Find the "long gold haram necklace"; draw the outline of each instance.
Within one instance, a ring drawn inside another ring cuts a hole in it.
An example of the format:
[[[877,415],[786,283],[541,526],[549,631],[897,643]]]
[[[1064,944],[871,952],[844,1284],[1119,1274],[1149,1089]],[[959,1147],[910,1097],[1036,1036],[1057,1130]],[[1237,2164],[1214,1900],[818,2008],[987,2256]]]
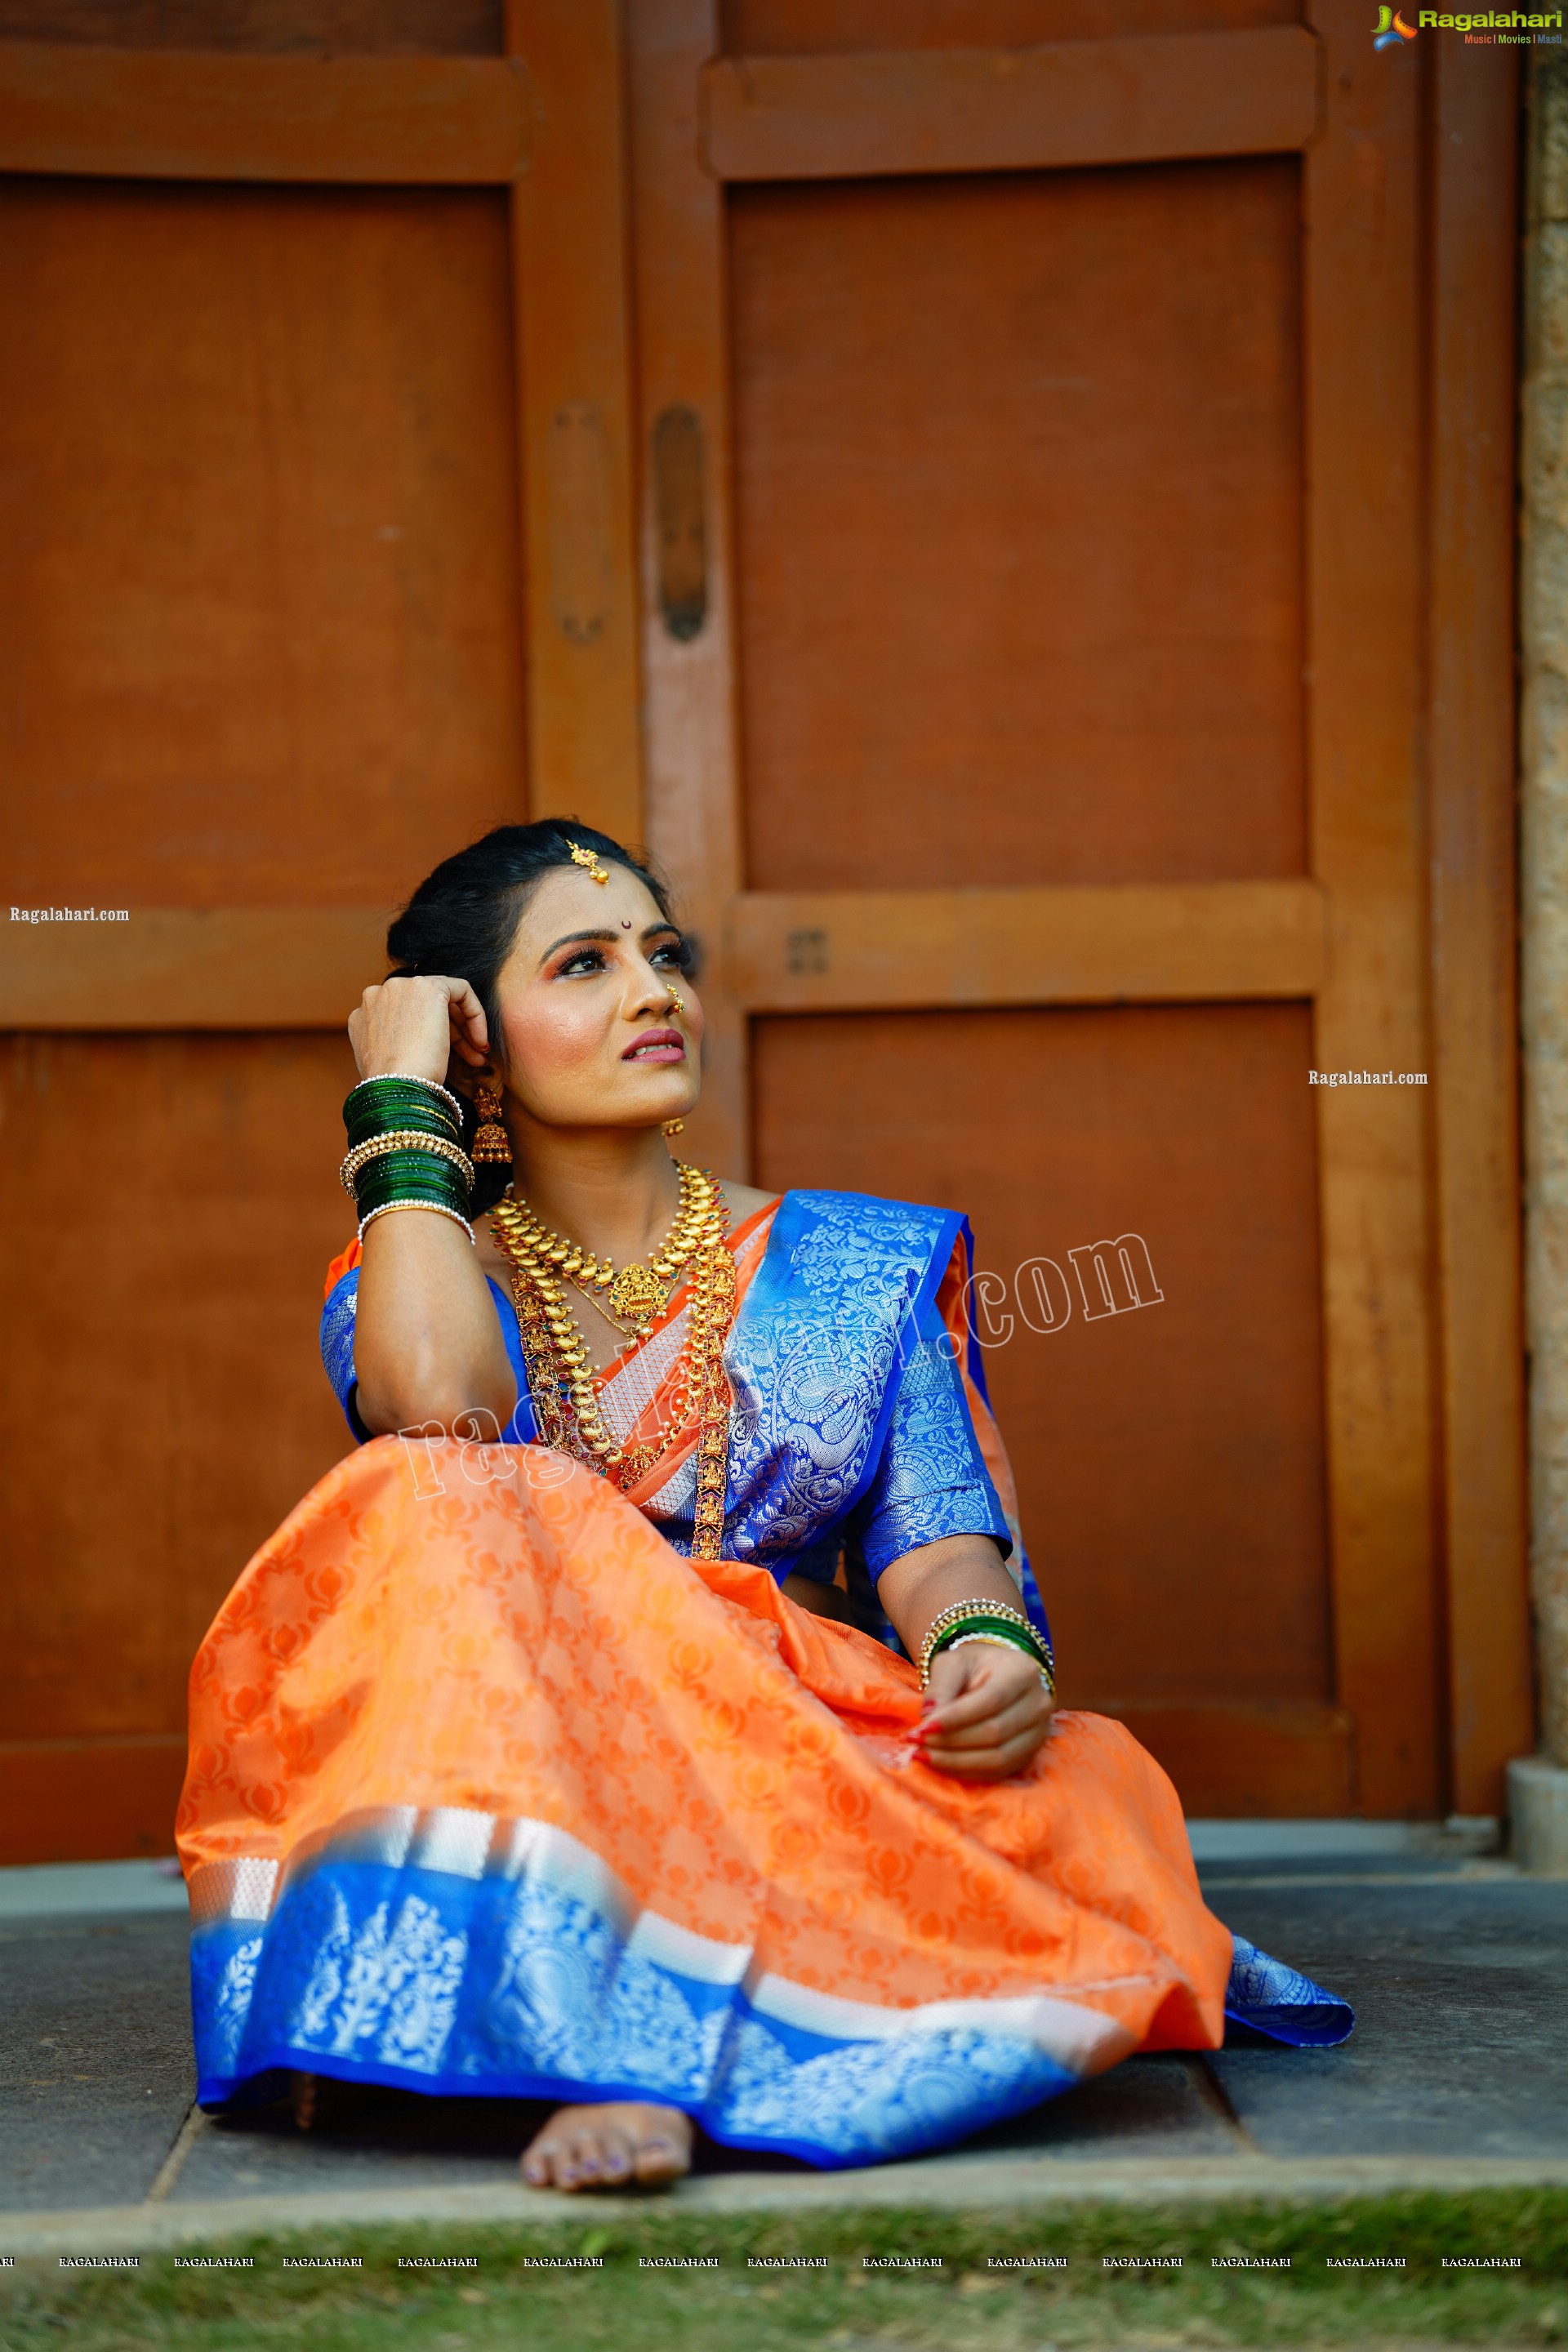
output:
[[[723,1347],[735,1311],[735,1265],[727,1244],[728,1211],[721,1192],[708,1172],[678,1161],[681,1204],[666,1242],[646,1265],[629,1265],[617,1276],[613,1265],[544,1227],[528,1205],[510,1192],[491,1210],[492,1229],[509,1261],[530,1390],[543,1442],[606,1475],[618,1468],[628,1484],[646,1475],[676,1433],[653,1448],[622,1449],[605,1425],[582,1333],[563,1289],[564,1281],[607,1294],[616,1313],[637,1317],[633,1345],[644,1342],[653,1321],[689,1265],[691,1285],[684,1366],[684,1405],[696,1411],[698,1429],[693,1557],[719,1558],[725,1499],[731,1392],[723,1364]]]

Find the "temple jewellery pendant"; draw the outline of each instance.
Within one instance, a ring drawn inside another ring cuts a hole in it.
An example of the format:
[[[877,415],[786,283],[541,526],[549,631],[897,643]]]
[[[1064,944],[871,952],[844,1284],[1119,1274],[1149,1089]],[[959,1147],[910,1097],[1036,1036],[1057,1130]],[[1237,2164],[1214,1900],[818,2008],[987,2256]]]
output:
[[[665,1303],[668,1286],[649,1267],[640,1263],[634,1263],[625,1267],[617,1274],[609,1289],[609,1303],[616,1316],[640,1327],[646,1325]]]
[[[608,1306],[604,1305],[588,1287],[574,1280],[574,1286],[587,1305],[624,1340],[638,1340],[647,1336],[646,1325],[632,1325],[619,1319]]]

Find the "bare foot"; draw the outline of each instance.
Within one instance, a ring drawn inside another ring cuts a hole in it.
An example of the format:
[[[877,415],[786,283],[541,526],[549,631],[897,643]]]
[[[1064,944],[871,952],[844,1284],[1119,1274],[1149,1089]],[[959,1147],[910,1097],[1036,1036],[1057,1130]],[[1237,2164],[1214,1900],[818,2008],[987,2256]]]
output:
[[[680,2110],[654,2104],[616,2102],[559,2107],[537,2135],[521,2161],[523,2177],[530,2186],[571,2191],[590,2188],[668,2184],[690,2169],[692,2126]]]

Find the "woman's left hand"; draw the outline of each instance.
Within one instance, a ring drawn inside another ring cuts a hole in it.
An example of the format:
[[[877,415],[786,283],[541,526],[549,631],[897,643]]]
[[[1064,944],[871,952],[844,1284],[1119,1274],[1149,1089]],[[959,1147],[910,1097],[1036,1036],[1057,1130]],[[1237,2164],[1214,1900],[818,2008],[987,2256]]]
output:
[[[918,1734],[922,1758],[936,1769],[967,1780],[998,1780],[1023,1770],[1048,1734],[1054,1707],[1037,1664],[1020,1649],[991,1643],[972,1643],[941,1652],[931,1664],[927,1711]]]

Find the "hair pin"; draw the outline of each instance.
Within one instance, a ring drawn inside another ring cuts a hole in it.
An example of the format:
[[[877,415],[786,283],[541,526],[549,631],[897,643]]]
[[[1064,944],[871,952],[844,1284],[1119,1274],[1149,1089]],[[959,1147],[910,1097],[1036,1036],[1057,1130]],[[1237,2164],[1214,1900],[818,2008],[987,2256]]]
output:
[[[567,843],[572,861],[588,871],[595,884],[606,884],[609,878],[608,872],[595,853],[567,839]]]

